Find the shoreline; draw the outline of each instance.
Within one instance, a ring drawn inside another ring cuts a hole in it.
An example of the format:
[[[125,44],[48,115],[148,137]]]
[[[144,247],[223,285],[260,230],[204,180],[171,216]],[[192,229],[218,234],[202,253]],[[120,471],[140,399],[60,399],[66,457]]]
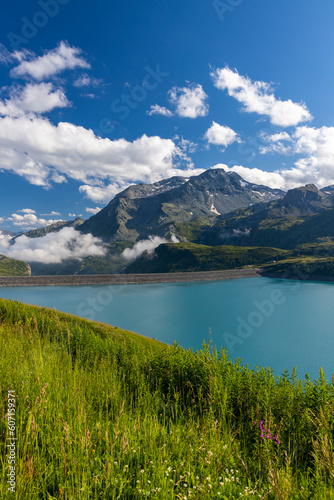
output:
[[[264,272],[260,272],[260,276],[265,277],[280,279],[284,279],[300,281],[308,281],[329,282],[333,282],[334,280],[334,276],[314,275],[308,275],[292,273],[288,272],[282,273],[271,273],[263,271]]]
[[[257,268],[252,269],[237,269],[217,271],[187,272],[153,274],[121,274],[99,275],[57,275],[35,276],[0,277],[0,287],[48,286],[67,286],[100,285],[144,284],[165,283],[181,283],[201,281],[213,281],[261,277],[261,269]]]

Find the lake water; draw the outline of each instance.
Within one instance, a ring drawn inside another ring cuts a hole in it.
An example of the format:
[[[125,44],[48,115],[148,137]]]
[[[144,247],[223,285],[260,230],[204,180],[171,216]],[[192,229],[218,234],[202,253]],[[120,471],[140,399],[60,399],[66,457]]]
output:
[[[297,364],[297,376],[303,379],[307,372],[313,378],[318,378],[320,365],[324,368],[325,377],[331,380],[334,370],[334,283],[318,282],[301,282],[268,278],[251,278],[238,280],[192,283],[96,286],[0,288],[0,297],[53,308],[128,329],[170,344],[176,341],[185,348],[201,349],[202,341],[210,341],[210,330],[213,343],[217,348],[226,347],[232,359],[239,357],[252,368],[256,366],[271,366],[277,376],[287,369],[291,372]]]

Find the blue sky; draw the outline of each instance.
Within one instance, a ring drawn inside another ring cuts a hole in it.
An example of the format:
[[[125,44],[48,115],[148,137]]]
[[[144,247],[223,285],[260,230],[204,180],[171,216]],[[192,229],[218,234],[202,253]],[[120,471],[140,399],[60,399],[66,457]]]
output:
[[[247,180],[284,189],[312,182],[321,187],[334,183],[334,63],[334,33],[332,27],[334,4],[328,0],[281,1],[277,2],[242,0],[163,2],[154,0],[91,3],[86,0],[57,0],[24,2],[19,0],[2,7],[0,32],[0,228],[21,231],[60,219],[68,220],[80,214],[85,218],[108,203],[115,194],[134,182],[152,182],[174,175],[194,175],[214,166],[235,170]]]

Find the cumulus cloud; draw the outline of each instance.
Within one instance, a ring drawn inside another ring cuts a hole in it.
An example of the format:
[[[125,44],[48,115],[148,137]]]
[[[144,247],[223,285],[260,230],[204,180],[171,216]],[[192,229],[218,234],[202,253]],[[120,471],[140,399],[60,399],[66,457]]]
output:
[[[10,94],[10,98],[0,102],[0,115],[7,115],[12,117],[16,117],[28,113],[36,113],[38,114],[48,112],[55,108],[61,108],[68,107],[70,104],[62,89],[54,89],[52,83],[41,83],[39,84],[28,84],[23,88],[20,87],[11,89]]]
[[[76,87],[80,88],[87,87],[89,86],[98,87],[103,84],[103,81],[94,77],[90,76],[86,73],[84,73],[74,81],[73,85]]]
[[[43,216],[57,216],[62,215],[58,212],[56,211],[51,211],[50,213],[42,214],[40,215]]]
[[[15,54],[16,58],[20,60],[20,64],[11,70],[10,75],[13,77],[30,77],[41,82],[44,79],[49,78],[67,69],[84,68],[90,68],[90,64],[81,56],[82,52],[80,48],[76,47],[71,47],[66,41],[62,41],[56,48],[46,52],[43,56],[37,57],[33,54],[26,51],[16,52]]]
[[[0,254],[4,254],[6,250],[10,245],[10,241],[12,238],[12,236],[5,234],[0,230]],[[1,219],[0,217],[0,221],[1,223]]]
[[[183,138],[184,137],[175,136],[174,139],[178,141],[177,144],[181,151],[182,151],[185,153],[192,153],[196,152],[198,144],[191,141]]]
[[[236,142],[241,142],[241,140],[237,133],[234,130],[227,126],[223,126],[213,121],[211,126],[205,133],[204,137],[210,144],[219,145],[226,147]]]
[[[156,104],[155,105],[151,105],[150,110],[146,112],[149,116],[156,115],[160,115],[170,117],[174,116],[174,115],[168,108],[160,106]]]
[[[27,214],[35,214],[36,212],[36,211],[32,209],[27,208],[25,209],[17,210],[17,212],[21,212]]]
[[[88,207],[84,210],[87,210],[85,211],[94,215],[98,213],[98,212],[102,210],[102,208],[97,206],[98,207],[92,208]]]
[[[309,121],[313,118],[304,103],[294,103],[291,99],[284,101],[276,98],[273,92],[272,85],[268,83],[260,81],[252,81],[249,77],[240,75],[237,70],[232,70],[227,67],[212,71],[210,75],[212,77],[215,87],[221,90],[227,90],[228,94],[243,104],[243,111],[250,113],[254,112],[261,115],[268,116],[272,124],[284,127],[295,126],[302,122]]]
[[[6,64],[11,61],[12,57],[12,55],[3,44],[0,43],[0,63],[2,64]]]
[[[202,85],[198,84],[194,84],[187,87],[183,87],[183,88],[175,86],[168,93],[170,101],[176,106],[176,114],[181,117],[196,118],[200,116],[207,116],[209,111],[209,107],[206,101],[208,97],[203,89]]]
[[[48,264],[58,264],[67,259],[80,259],[90,256],[104,256],[106,253],[106,249],[99,238],[94,237],[90,234],[83,235],[73,228],[64,228],[56,233],[51,233],[39,238],[29,238],[24,235],[17,237],[12,245],[2,245],[2,240],[0,235],[0,251],[9,257],[28,262],[38,262]]]
[[[16,118],[7,116],[0,119],[0,148],[1,168],[15,173],[25,178],[32,184],[48,187],[54,182],[63,182],[68,178],[83,182],[82,190],[88,197],[92,193],[91,199],[97,202],[102,200],[102,191],[108,190],[113,196],[119,188],[123,189],[134,182],[154,182],[173,175],[188,175],[183,171],[184,162],[191,167],[185,154],[171,139],[164,139],[158,136],[149,137],[145,134],[132,142],[122,139],[112,140],[96,136],[93,131],[65,122],[54,125],[46,118],[34,116],[21,116]],[[105,187],[106,180],[109,187]]]
[[[22,209],[21,211],[25,215],[21,215],[16,213],[10,214],[12,215],[5,220],[12,223],[13,225],[17,226],[26,227],[24,226],[42,227],[53,224],[53,223],[61,221],[61,219],[50,220],[39,218],[35,215],[35,211],[28,209]]]
[[[123,251],[122,256],[129,260],[134,260],[145,252],[149,255],[153,255],[155,249],[161,244],[169,242],[164,238],[156,236],[149,236],[148,240],[142,240],[136,243],[132,248],[128,248]],[[175,235],[171,235],[171,241],[174,243],[178,243],[179,241]]]
[[[219,239],[222,240],[228,240],[228,239],[246,237],[250,235],[251,231],[251,230],[247,228],[243,230],[241,229],[233,229],[233,231],[231,233],[225,232],[220,233],[219,235]]]

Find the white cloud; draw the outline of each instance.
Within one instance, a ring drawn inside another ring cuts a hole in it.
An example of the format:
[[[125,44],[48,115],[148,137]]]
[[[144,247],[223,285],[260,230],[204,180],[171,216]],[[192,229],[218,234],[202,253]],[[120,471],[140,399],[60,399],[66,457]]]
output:
[[[154,251],[160,244],[167,243],[167,239],[156,236],[149,236],[148,240],[142,240],[136,243],[132,248],[128,248],[123,251],[122,256],[129,260],[134,260],[145,252],[146,252],[150,255],[152,255]]]
[[[170,110],[165,107],[160,106],[156,104],[157,105],[151,105],[150,110],[146,112],[149,116],[156,115],[160,115],[168,117],[171,117],[175,115],[170,111]]]
[[[42,214],[40,215],[43,216],[57,216],[62,215],[58,212],[56,211],[51,211],[50,213]]]
[[[102,208],[97,206],[98,207],[92,208],[88,207],[84,210],[87,210],[85,211],[94,215],[100,211],[102,210]]]
[[[235,142],[241,142],[241,140],[237,133],[234,130],[227,126],[223,126],[213,121],[211,126],[206,132],[204,136],[210,144],[219,145],[226,147],[230,145]]]
[[[191,141],[183,138],[183,136],[180,140],[179,136],[175,136],[174,140],[178,140],[177,146],[185,153],[192,153],[196,152],[198,144]]]
[[[291,100],[283,101],[275,97],[273,91],[271,84],[260,81],[252,81],[249,77],[240,75],[237,70],[232,70],[227,67],[213,71],[210,75],[216,87],[221,90],[227,90],[228,94],[243,104],[243,110],[250,113],[254,112],[264,116],[268,116],[272,124],[284,127],[291,126],[295,126],[302,122],[309,121],[313,118],[304,103],[295,103]]]
[[[129,260],[134,260],[145,252],[149,255],[153,254],[155,249],[161,244],[168,243],[167,239],[156,236],[149,236],[148,240],[142,240],[134,244],[133,248],[127,248],[122,252],[122,256]],[[171,237],[171,243],[179,243],[178,238],[173,234]]]
[[[49,78],[67,69],[74,69],[78,67],[83,68],[90,68],[90,64],[81,56],[82,50],[76,47],[71,47],[67,42],[63,41],[54,49],[49,51],[46,51],[44,55],[39,57],[33,56],[29,53],[23,51],[16,53],[16,58],[21,59],[21,61],[19,65],[11,70],[10,75],[13,77],[29,77],[40,81],[46,78]]]
[[[113,184],[95,186],[85,184],[79,187],[79,191],[85,194],[86,198],[87,198],[95,202],[107,202],[114,198],[116,194],[122,191],[132,183],[125,183],[121,185],[115,181]]]
[[[270,141],[273,142],[278,143],[276,142],[286,141],[291,142],[292,140],[291,136],[286,132],[281,132],[270,135],[270,136],[266,134],[262,134],[262,137],[266,138],[270,138]]]
[[[0,63],[2,64],[6,64],[12,60],[12,55],[3,44],[0,43]]]
[[[27,209],[29,208],[25,209],[18,210],[16,211],[21,212],[27,214],[35,214],[36,212],[35,210],[31,209]]]
[[[207,103],[206,104],[207,95],[200,84],[193,84],[192,86],[182,88],[174,86],[168,93],[169,97],[171,101],[176,107],[176,114],[181,117],[196,118],[200,116],[207,116],[209,111],[209,107]]]
[[[90,76],[86,73],[83,73],[82,75],[75,80],[73,84],[74,86],[79,88],[91,86],[96,87],[98,87],[103,84],[103,81],[94,77]]]
[[[10,240],[12,239],[12,236],[4,234],[0,229],[0,254],[4,254],[6,249],[8,248],[10,244]],[[0,222],[2,222],[1,219],[0,217]]]
[[[0,251],[9,257],[30,262],[39,262],[47,264],[55,264],[60,263],[67,259],[81,259],[88,256],[102,256],[106,254],[106,249],[100,239],[88,234],[84,235],[72,228],[64,228],[56,233],[51,233],[39,238],[29,238],[23,235],[16,238],[14,244],[10,246],[6,245],[6,241],[2,246],[2,241],[0,238]]]
[[[334,184],[334,127],[327,127],[315,128],[303,126],[297,128],[291,134],[280,137],[276,134],[270,135],[263,135],[263,139],[269,144],[259,149],[262,154],[270,152],[278,153],[286,155],[298,155],[299,157],[295,162],[294,167],[288,170],[283,169],[279,171],[288,186],[295,181],[300,184],[313,183],[320,187],[324,187],[329,185]]]
[[[239,165],[231,167],[223,166],[225,170],[236,172],[249,182],[266,185],[273,188],[279,188],[285,190],[299,186],[312,183],[321,188],[334,184],[334,127],[327,127],[315,128],[305,126],[297,128],[290,136],[285,135],[281,136],[277,134],[263,136],[268,143],[268,146],[264,146],[261,150],[262,153],[274,152],[289,155],[299,155],[292,168],[286,168],[278,169],[272,172],[264,171],[257,168],[249,168]]]
[[[83,182],[82,190],[89,194],[90,189],[84,186],[92,186],[96,192],[108,189],[112,195],[133,182],[154,182],[173,175],[187,175],[182,168],[182,162],[188,164],[188,171],[194,176],[189,159],[171,139],[164,139],[157,136],[149,137],[145,135],[131,142],[124,139],[112,140],[95,136],[93,131],[62,121],[56,127],[47,118],[22,116],[16,118],[8,117],[0,118],[0,168],[13,172],[27,179],[30,183],[46,187],[50,186],[56,174],[59,182],[69,178]],[[102,200],[101,196],[94,195],[90,198],[97,202]],[[105,180],[110,185],[105,188]]]
[[[30,112],[39,114],[50,111],[55,108],[61,108],[68,107],[70,104],[62,90],[58,89],[54,90],[52,83],[41,83],[39,84],[28,84],[23,88],[16,88],[11,90],[10,94],[10,98],[0,102],[0,115],[6,115],[14,117],[22,115]]]
[[[50,220],[39,218],[33,213],[35,212],[28,209],[19,210],[25,214],[21,215],[16,213],[11,214],[11,217],[8,217],[6,220],[12,223],[13,225],[17,226],[26,227],[24,226],[43,227],[52,224],[61,220],[62,219]]]
[[[251,168],[245,167],[241,165],[237,165],[232,167],[228,167],[227,165],[217,164],[211,168],[222,168],[228,172],[235,172],[239,174],[243,179],[249,182],[261,185],[265,185],[275,189],[290,189],[290,187],[296,187],[296,183],[287,187],[287,184],[279,171],[272,172],[264,171],[260,169],[256,168]]]

